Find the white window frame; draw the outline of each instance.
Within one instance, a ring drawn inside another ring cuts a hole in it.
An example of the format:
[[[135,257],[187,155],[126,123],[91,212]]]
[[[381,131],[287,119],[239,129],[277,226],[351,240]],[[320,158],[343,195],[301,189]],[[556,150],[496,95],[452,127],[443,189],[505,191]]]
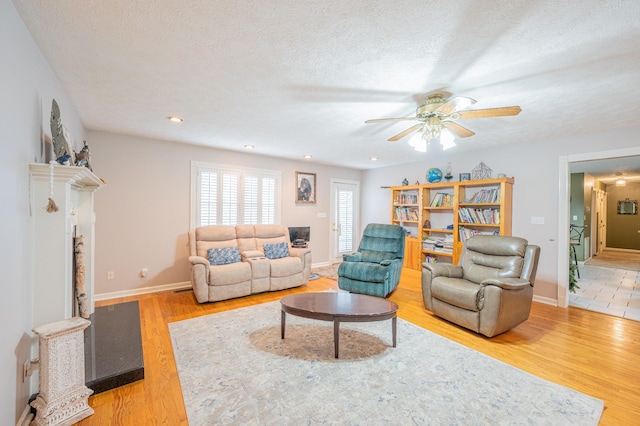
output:
[[[195,229],[198,225],[200,210],[198,189],[199,187],[199,175],[201,170],[221,172],[226,172],[240,175],[240,179],[238,195],[238,205],[237,224],[243,224],[244,220],[244,207],[243,177],[246,175],[254,176],[271,177],[275,179],[274,220],[274,224],[279,224],[281,219],[281,171],[277,170],[262,169],[223,164],[195,161],[191,161],[191,177],[190,204],[191,208],[190,217],[190,229]],[[218,197],[218,203],[222,198]],[[220,185],[220,180],[217,184]]]

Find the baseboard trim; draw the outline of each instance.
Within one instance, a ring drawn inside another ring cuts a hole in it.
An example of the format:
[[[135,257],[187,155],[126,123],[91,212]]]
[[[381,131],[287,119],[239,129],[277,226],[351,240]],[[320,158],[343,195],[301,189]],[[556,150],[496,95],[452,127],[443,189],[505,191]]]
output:
[[[330,262],[322,262],[318,263],[312,263],[311,268],[316,268],[328,266],[330,266],[333,264]]]
[[[620,252],[624,252],[631,253],[639,254],[640,252],[640,250],[630,249],[618,248],[606,247],[604,250]]]
[[[101,301],[114,299],[124,297],[161,292],[165,291],[186,289],[191,288],[191,284],[188,280],[187,282],[182,282],[169,284],[150,287],[146,287],[130,290],[115,292],[96,294],[94,298],[95,301]]]
[[[558,306],[558,301],[555,299],[539,296],[534,295],[533,297],[533,301],[540,303],[541,303],[554,306]]]

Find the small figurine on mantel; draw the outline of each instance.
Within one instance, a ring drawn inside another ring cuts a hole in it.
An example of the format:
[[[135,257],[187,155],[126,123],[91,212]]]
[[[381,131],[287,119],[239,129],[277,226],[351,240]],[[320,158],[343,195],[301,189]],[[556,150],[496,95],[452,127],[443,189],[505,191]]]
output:
[[[409,182],[407,178],[404,178],[402,182],[403,187],[404,186],[408,186]]]
[[[52,140],[56,161],[62,165],[75,165],[75,155],[71,145],[70,138],[67,130],[62,125],[60,111],[59,107],[55,99],[53,99],[51,113],[50,123]]]
[[[91,159],[90,151],[86,141],[82,141],[84,142],[83,148],[79,152],[75,154],[76,160],[76,165],[78,166],[82,166],[86,167],[93,172],[90,161]]]

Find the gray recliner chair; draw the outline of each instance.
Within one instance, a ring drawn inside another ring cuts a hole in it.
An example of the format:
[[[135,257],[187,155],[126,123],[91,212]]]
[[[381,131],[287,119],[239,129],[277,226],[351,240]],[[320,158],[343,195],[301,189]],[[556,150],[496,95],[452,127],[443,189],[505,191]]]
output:
[[[528,319],[533,297],[533,289],[540,251],[538,246],[528,244],[527,240],[516,237],[477,235],[467,240],[463,247],[459,265],[423,263],[422,276],[422,287],[424,304],[426,309],[447,320],[489,337],[508,331]]]

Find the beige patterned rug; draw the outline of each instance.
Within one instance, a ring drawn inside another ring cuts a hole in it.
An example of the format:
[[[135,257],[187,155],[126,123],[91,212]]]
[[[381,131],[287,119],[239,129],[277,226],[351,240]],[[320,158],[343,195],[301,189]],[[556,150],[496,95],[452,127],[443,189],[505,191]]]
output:
[[[589,260],[585,261],[585,265],[628,270],[640,271],[640,253],[625,252],[610,250],[603,250],[599,255],[591,257]]]
[[[169,328],[185,405],[190,426],[219,425],[532,425],[597,425],[603,410],[603,401],[526,373],[398,318],[398,343],[396,348],[391,347],[391,320],[368,323],[345,323],[340,325],[340,359],[334,359],[332,323],[287,315],[286,338],[280,339],[280,302],[263,304],[171,323]]]
[[[340,264],[340,263],[330,265],[311,269],[311,273],[314,273],[322,276],[328,278],[332,279],[336,281],[338,280],[337,271]]]

